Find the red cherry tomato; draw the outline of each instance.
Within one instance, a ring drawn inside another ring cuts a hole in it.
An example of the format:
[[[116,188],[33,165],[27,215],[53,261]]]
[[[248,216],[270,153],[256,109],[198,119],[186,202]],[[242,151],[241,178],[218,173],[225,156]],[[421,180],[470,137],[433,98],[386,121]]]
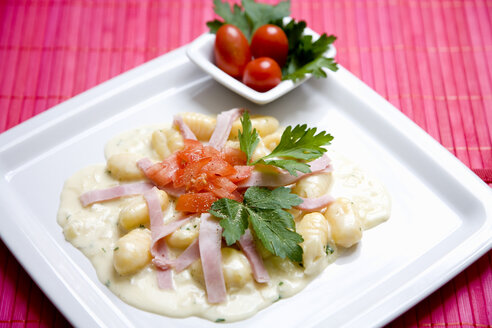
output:
[[[282,73],[280,67],[275,60],[267,57],[260,57],[248,63],[244,71],[242,82],[253,89],[260,92],[265,92],[271,89],[280,83],[282,79]]]
[[[282,67],[286,62],[288,51],[288,40],[286,34],[280,27],[270,24],[262,26],[256,30],[253,36],[251,44],[251,52],[255,58],[264,57],[269,57],[273,59]]]
[[[244,35],[235,25],[225,24],[218,29],[216,36],[214,50],[216,65],[226,73],[236,78],[241,78],[245,67],[251,59],[251,53],[248,41]]]

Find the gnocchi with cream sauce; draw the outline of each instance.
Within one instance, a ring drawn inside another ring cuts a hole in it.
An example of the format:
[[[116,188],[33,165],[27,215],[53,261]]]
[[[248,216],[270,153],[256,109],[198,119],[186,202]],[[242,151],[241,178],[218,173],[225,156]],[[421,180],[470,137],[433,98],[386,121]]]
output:
[[[183,129],[188,128],[201,143],[207,143],[213,136],[221,118],[199,113],[181,113],[179,124],[143,127],[122,133],[108,142],[105,148],[106,163],[94,165],[81,169],[68,179],[63,187],[57,218],[66,239],[81,251],[92,263],[100,281],[125,302],[143,310],[173,317],[198,316],[212,321],[229,322],[245,319],[278,300],[294,295],[325,270],[345,248],[357,247],[364,231],[388,220],[391,209],[390,198],[383,185],[350,160],[328,148],[331,169],[303,176],[288,185],[293,193],[305,199],[332,198],[325,206],[311,210],[293,208],[288,211],[294,218],[296,232],[302,236],[302,262],[298,263],[274,255],[253,237],[252,249],[260,258],[268,279],[260,279],[245,245],[239,243],[227,246],[219,241],[221,274],[226,294],[224,301],[211,303],[207,283],[210,273],[203,263],[203,257],[195,258],[185,266],[171,270],[170,281],[172,288],[163,288],[159,276],[164,268],[176,262],[159,262],[156,254],[166,252],[166,258],[175,259],[188,252],[202,253],[200,235],[206,224],[201,215],[190,216],[183,220],[176,208],[176,196],[172,190],[160,187],[155,196],[156,207],[152,208],[143,191],[95,202],[82,199],[81,195],[94,190],[115,190],[121,192],[118,188],[133,185],[144,190],[151,188],[140,160],[145,157],[152,163],[163,162],[185,146]],[[251,160],[260,158],[271,152],[279,143],[283,130],[276,117],[253,115],[250,119],[260,138]],[[235,118],[224,141],[226,147],[239,149],[238,132],[242,130],[241,122]],[[161,214],[158,225],[176,227],[156,243],[155,211]]]

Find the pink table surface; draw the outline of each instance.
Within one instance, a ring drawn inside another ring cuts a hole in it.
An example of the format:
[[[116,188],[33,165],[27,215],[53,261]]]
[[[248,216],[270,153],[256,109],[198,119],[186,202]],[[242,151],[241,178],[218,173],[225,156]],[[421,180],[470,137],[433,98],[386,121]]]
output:
[[[398,108],[490,184],[492,175],[492,1],[486,0],[318,0],[310,1],[292,0],[293,17],[305,19],[315,31],[337,34],[338,61]],[[0,133],[79,93],[151,59],[190,42],[206,30],[205,22],[213,18],[211,0],[162,1],[74,0],[50,0],[28,1],[0,0]],[[459,275],[391,323],[389,327],[492,327],[492,274],[491,255],[490,251]],[[69,324],[26,273],[2,242],[0,244],[0,327],[36,327],[69,326]]]

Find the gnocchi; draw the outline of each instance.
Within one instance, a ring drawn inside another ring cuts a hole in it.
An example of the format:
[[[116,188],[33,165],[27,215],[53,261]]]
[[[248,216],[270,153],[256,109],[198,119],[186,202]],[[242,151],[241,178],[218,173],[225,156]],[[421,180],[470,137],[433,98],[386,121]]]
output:
[[[355,212],[351,201],[346,198],[338,198],[326,209],[325,215],[332,228],[332,232],[333,238],[336,244],[346,248],[353,246],[361,240],[362,236],[362,225],[358,216]]]
[[[123,208],[119,214],[119,226],[128,231],[135,228],[148,224],[149,220],[149,214],[147,204],[142,196],[137,196],[127,205]],[[165,191],[159,190],[159,196],[162,210],[166,210],[169,205],[169,197]]]
[[[198,237],[199,231],[199,220],[195,219],[182,226],[167,237],[166,240],[169,246],[177,248],[183,249],[187,247]]]
[[[298,292],[335,260],[342,248],[352,247],[360,241],[364,230],[389,218],[389,198],[383,186],[368,178],[363,170],[330,149],[329,155],[332,160],[333,172],[314,173],[299,178],[289,185],[291,192],[301,197],[313,199],[327,195],[336,197],[333,203],[315,211],[310,211],[301,206],[288,209],[289,230],[297,232],[303,240],[296,245],[299,262],[293,262],[287,257],[282,258],[269,251],[257,237],[253,225],[249,226],[253,242],[248,244],[258,257],[255,262],[249,258],[251,254],[241,241],[228,246],[222,238],[220,269],[223,273],[227,300],[219,304],[210,303],[207,298],[208,288],[204,281],[200,250],[200,217],[182,218],[176,207],[177,199],[173,193],[187,192],[186,188],[170,183],[159,190],[159,202],[161,206],[163,226],[185,218],[185,223],[171,231],[158,229],[150,231],[149,207],[141,193],[82,206],[79,197],[83,192],[128,184],[140,184],[150,188],[148,181],[136,163],[144,157],[152,162],[163,161],[163,166],[181,155],[170,157],[185,146],[183,137],[176,127],[157,125],[123,133],[109,142],[106,148],[107,164],[85,168],[67,180],[62,193],[58,219],[66,239],[83,252],[93,263],[100,280],[126,302],[145,310],[172,316],[199,316],[212,320],[222,318],[229,321],[244,319],[281,298],[290,296]],[[253,161],[271,153],[281,140],[282,131],[276,118],[269,116],[252,116],[252,125],[259,133],[259,141],[251,156]],[[217,125],[217,119],[209,115],[185,112],[182,117],[199,141],[207,142]],[[237,119],[232,127],[225,147],[241,149],[237,133],[242,127]],[[158,281],[163,273],[170,273],[174,290],[159,289]],[[278,169],[264,164],[254,166],[256,173],[278,174]],[[261,260],[270,279],[267,283],[261,281],[255,268]],[[192,256],[192,263],[182,270],[175,266],[181,255]],[[180,158],[175,164],[182,169],[187,158]],[[198,181],[191,171],[189,178]],[[152,209],[152,213],[158,212],[158,207]],[[156,222],[152,216],[152,227]],[[232,155],[238,152],[229,150]]]
[[[184,144],[183,139],[179,132],[173,129],[160,129],[153,132],[151,142],[152,148],[154,149],[161,159],[165,159],[170,156],[174,152],[183,148]]]
[[[121,275],[126,275],[134,273],[141,269],[149,263],[151,259],[150,247],[151,243],[151,239],[150,230],[146,229],[135,229],[119,239],[115,244],[115,247],[113,251],[113,262],[115,270]]]
[[[184,113],[180,115],[183,119],[183,120],[188,126],[195,135],[198,140],[208,141],[210,138],[215,128],[216,124],[216,119],[208,115],[203,114],[199,113]]]
[[[333,260],[333,249],[334,243],[331,236],[331,229],[325,217],[320,212],[315,212],[304,215],[297,225],[297,232],[302,236],[304,240],[301,244],[303,251],[303,264],[305,269],[305,273],[309,275],[318,273],[324,269],[328,263],[330,259]]]
[[[141,170],[137,166],[137,162],[140,158],[134,154],[128,153],[122,153],[116,154],[108,158],[107,163],[107,168],[110,175],[119,180],[132,180],[143,179],[144,175]]]
[[[222,261],[222,269],[225,282],[227,289],[237,289],[252,281],[252,273],[250,265],[243,253],[231,247],[225,247],[221,249]],[[193,277],[200,285],[205,286],[201,261],[197,260],[191,267],[190,272]]]
[[[271,116],[260,116],[252,115],[251,118],[252,127],[257,130],[260,137],[264,137],[276,131],[279,127],[279,123],[277,119]],[[233,124],[231,130],[230,138],[235,139],[238,135],[238,131],[242,131],[242,127],[241,123],[238,118]]]

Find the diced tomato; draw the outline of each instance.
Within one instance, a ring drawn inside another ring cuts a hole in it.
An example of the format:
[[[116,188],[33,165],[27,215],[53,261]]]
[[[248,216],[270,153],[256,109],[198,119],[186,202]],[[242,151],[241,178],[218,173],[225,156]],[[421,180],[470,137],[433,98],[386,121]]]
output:
[[[227,178],[223,177],[218,177],[210,181],[212,182],[207,186],[208,190],[214,193],[217,197],[222,198],[229,198],[233,199],[232,192],[234,192],[237,188],[238,187]]]
[[[190,139],[185,139],[184,142],[184,149],[176,153],[177,156],[181,163],[182,164],[187,165],[185,164],[190,163],[198,161],[203,158],[204,158],[203,153],[203,147],[201,143],[199,141]]]
[[[198,161],[190,163],[183,168],[178,170],[177,171],[173,179],[174,187],[181,187],[185,186],[189,188],[193,179],[199,176],[199,175],[202,170],[202,168],[212,160],[211,158],[204,158]]]
[[[184,149],[182,150],[186,151],[188,148],[191,149],[198,148],[202,148],[203,146],[201,142],[196,140],[190,139],[184,139]]]
[[[221,153],[216,149],[212,147],[208,146],[204,146],[203,149],[203,155],[206,157],[213,157],[211,158],[221,157]]]
[[[206,179],[208,178],[207,174],[202,172],[197,176],[193,178],[192,179],[188,187],[188,190],[195,192],[206,191],[208,187],[210,184],[208,180]]]
[[[236,174],[229,176],[228,177],[229,180],[235,183],[239,182],[248,178],[251,176],[253,170],[253,166],[237,165],[233,166],[237,172]]]
[[[239,149],[230,147],[225,147],[222,151],[223,156],[224,160],[225,160],[232,165],[245,165],[247,161],[247,157],[245,153]]]
[[[233,166],[224,160],[220,158],[214,158],[212,161],[203,167],[203,171],[207,173],[210,177],[219,176],[225,176],[232,175],[237,173]]]
[[[232,194],[226,190],[222,188],[218,187],[211,183],[207,187],[207,189],[211,191],[213,194],[219,198],[231,198],[232,196]]]
[[[211,192],[204,192],[202,193],[188,193],[180,196],[177,201],[176,206],[176,210],[180,211],[198,213],[203,213],[208,211],[213,203],[219,199]]]
[[[230,181],[228,178],[224,177],[217,177],[211,181],[213,185],[222,188],[230,193],[237,189],[237,185]]]
[[[243,202],[243,194],[242,194],[236,190],[237,191],[234,191],[231,195],[233,196],[229,199],[231,199],[235,200],[239,202]]]
[[[145,173],[157,186],[164,186],[172,182],[174,188],[184,188],[187,192],[178,198],[176,205],[177,210],[186,212],[201,213],[208,211],[213,203],[220,198],[227,198],[236,200],[241,202],[243,198],[242,193],[238,192],[236,183],[250,177],[253,167],[246,165],[246,156],[242,151],[232,148],[226,148],[221,152],[210,146],[205,146],[198,141],[186,139],[182,150],[177,152],[164,161],[151,166]]]
[[[162,162],[154,164],[145,171],[145,175],[151,180],[158,186],[163,187],[172,181],[174,175],[179,168],[177,157],[176,155],[172,155]]]

